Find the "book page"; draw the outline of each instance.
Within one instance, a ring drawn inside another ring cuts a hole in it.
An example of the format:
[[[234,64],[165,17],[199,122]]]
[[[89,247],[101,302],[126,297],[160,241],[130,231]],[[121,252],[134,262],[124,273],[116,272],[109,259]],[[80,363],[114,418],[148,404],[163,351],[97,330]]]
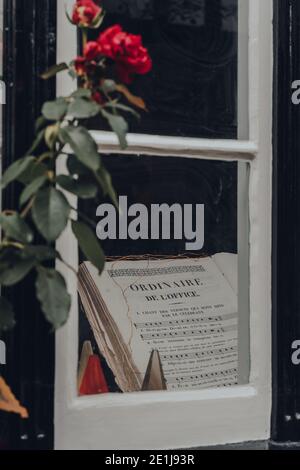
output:
[[[216,264],[231,286],[234,292],[238,294],[238,254],[222,253],[217,253],[216,255],[212,256],[212,258]]]
[[[237,383],[237,296],[229,283],[211,258],[199,258],[195,259],[168,259],[153,261],[119,261],[107,263],[104,273],[99,277],[95,269],[88,262],[87,265],[106,305],[132,355],[139,381],[142,383],[152,350],[159,350],[163,370],[168,390],[194,389],[232,385]]]

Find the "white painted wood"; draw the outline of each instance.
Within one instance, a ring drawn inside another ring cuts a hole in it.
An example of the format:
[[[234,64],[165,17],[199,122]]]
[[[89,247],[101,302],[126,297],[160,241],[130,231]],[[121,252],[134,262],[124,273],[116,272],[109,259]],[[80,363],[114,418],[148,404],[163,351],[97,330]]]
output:
[[[249,29],[248,25],[249,19],[249,4],[248,0],[238,0],[238,101],[237,99],[238,107],[238,139],[248,140],[249,136],[249,92],[248,94],[249,86],[249,53],[248,49],[249,37]]]
[[[177,156],[185,158],[218,159],[231,161],[237,159],[245,161],[251,161],[257,154],[258,148],[254,142],[233,140],[226,139],[222,140],[196,138],[174,137],[139,134],[128,134],[128,148],[124,151],[120,152],[119,144],[116,135],[110,132],[98,131],[92,131],[91,134],[98,144],[99,150],[103,153],[112,154],[132,154],[143,155],[166,156]]]
[[[269,438],[271,399],[271,202],[272,132],[272,0],[251,0],[249,7],[249,142],[239,142],[198,139],[178,139],[168,143],[168,138],[154,137],[143,140],[145,136],[129,136],[131,152],[164,155],[168,147],[175,155],[211,158],[232,158],[250,162],[250,333],[251,366],[250,384],[226,389],[206,390],[187,392],[146,392],[135,394],[110,394],[106,396],[78,398],[76,392],[76,378],[78,347],[78,312],[75,275],[68,273],[68,286],[73,298],[71,316],[67,325],[57,333],[56,360],[55,415],[55,449],[158,449],[194,447],[264,439]],[[58,50],[59,60],[66,60],[66,54],[71,60],[76,54],[76,29],[69,27],[64,18],[64,2],[58,2]],[[78,262],[76,243],[69,229],[59,241],[58,248],[70,264],[76,267]],[[98,145],[115,153],[116,147],[111,135],[102,134]],[[63,94],[72,87],[72,82],[58,79],[58,94]]]

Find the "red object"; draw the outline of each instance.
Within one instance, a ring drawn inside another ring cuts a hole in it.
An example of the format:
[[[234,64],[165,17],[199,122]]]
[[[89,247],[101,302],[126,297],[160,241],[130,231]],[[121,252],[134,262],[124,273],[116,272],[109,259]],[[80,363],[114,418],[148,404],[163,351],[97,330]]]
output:
[[[92,0],[77,0],[74,7],[72,17],[72,21],[77,25],[83,27],[87,27],[91,26],[96,19],[102,12],[102,8],[98,5]]]
[[[74,64],[75,70],[78,75],[79,76],[83,76],[86,72],[86,61],[85,57],[78,56],[75,60]]]
[[[127,84],[131,83],[135,74],[146,74],[152,69],[152,62],[147,49],[143,47],[141,35],[130,34],[122,30],[121,25],[114,25],[101,33],[98,39],[101,54],[116,61],[117,70],[120,80]]]
[[[100,52],[100,47],[97,41],[88,41],[84,49],[84,57],[89,61],[91,61],[97,58],[99,55],[101,51]]]
[[[100,394],[109,393],[109,391],[103,371],[101,365],[99,356],[93,355],[89,357],[88,363],[83,377],[83,379],[79,391],[79,395],[93,395]]]
[[[94,101],[100,105],[104,103],[104,101],[103,97],[100,92],[97,91],[93,93],[92,98]]]

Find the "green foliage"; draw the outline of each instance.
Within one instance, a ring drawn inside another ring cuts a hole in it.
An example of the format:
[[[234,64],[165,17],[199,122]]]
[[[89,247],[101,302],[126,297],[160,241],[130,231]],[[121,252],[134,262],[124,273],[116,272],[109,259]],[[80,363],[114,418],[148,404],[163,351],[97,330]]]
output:
[[[107,120],[111,128],[116,134],[119,140],[120,145],[123,150],[127,147],[126,135],[128,131],[128,125],[125,119],[120,115],[116,114],[112,114],[108,112],[104,109],[101,110],[103,117]]]
[[[36,260],[34,256],[33,256],[20,250],[13,249],[15,250],[7,250],[1,254],[0,261],[0,284],[4,286],[11,286],[16,284],[26,277],[36,264]]]
[[[82,251],[86,257],[98,270],[101,275],[104,268],[105,262],[105,257],[102,249],[92,229],[82,222],[72,221],[72,228],[73,232],[77,239],[80,247]]]
[[[5,298],[1,297],[0,298],[0,331],[6,331],[12,329],[15,325],[15,318],[12,306]]]
[[[97,145],[91,136],[86,128],[81,126],[76,127],[72,126],[68,126],[60,129],[59,135],[61,140],[63,144],[69,144],[71,148],[75,155],[82,164],[91,170],[96,171],[99,169],[101,162],[100,157],[98,153]]]
[[[41,307],[46,318],[50,323],[56,329],[64,325],[68,319],[71,302],[71,298],[67,291],[65,280],[61,274],[53,269],[49,269],[41,267],[36,271],[38,271],[36,283],[36,289],[37,297],[41,303]]]
[[[117,208],[118,204],[117,195],[113,186],[111,176],[107,171],[103,165],[102,164],[98,171],[96,173],[95,171],[95,176],[100,185],[101,185],[104,196],[109,196],[109,197]]]
[[[17,179],[21,177],[28,168],[33,162],[35,160],[34,157],[26,157],[20,159],[15,162],[7,169],[2,178],[2,189],[4,189],[12,182]]]
[[[100,113],[100,106],[96,103],[80,97],[76,97],[70,104],[68,108],[68,114],[74,118],[81,119],[85,119],[93,117]]]
[[[39,231],[48,242],[52,242],[56,241],[66,227],[69,219],[71,208],[66,198],[62,192],[53,187],[46,187],[45,189],[39,190],[34,200],[32,211],[32,216],[36,226]]]
[[[23,191],[20,197],[20,206],[22,206],[28,202],[44,184],[47,179],[47,175],[43,175],[38,177],[28,184]]]
[[[79,180],[66,175],[61,175],[56,178],[57,183],[65,190],[69,192],[74,194],[80,198],[85,199],[91,199],[96,197],[98,190],[97,186],[94,182],[90,181],[90,178],[85,177],[81,177]]]
[[[60,121],[65,115],[68,109],[68,105],[67,101],[63,98],[58,98],[57,100],[53,101],[47,102],[43,105],[42,112],[43,116],[48,120],[53,121]]]
[[[128,131],[128,125],[123,115],[130,113],[139,118],[138,114],[131,108],[119,101],[120,96],[135,106],[145,110],[145,105],[141,99],[132,95],[129,89],[102,75],[106,65],[105,60],[96,66],[94,78],[98,83],[86,82],[69,96],[58,98],[43,105],[41,115],[35,122],[35,137],[30,148],[25,155],[10,166],[3,175],[1,183],[2,190],[6,190],[10,184],[17,183],[17,189],[21,186],[19,207],[0,213],[0,226],[3,234],[0,243],[0,286],[7,288],[23,281],[29,274],[35,279],[36,293],[43,313],[54,329],[61,327],[67,321],[71,304],[71,300],[64,276],[54,268],[56,260],[70,268],[55,248],[55,243],[69,224],[81,250],[85,256],[101,273],[105,265],[105,256],[93,228],[93,222],[79,212],[71,206],[69,196],[85,199],[93,199],[99,194],[110,198],[117,208],[117,195],[114,189],[110,175],[103,165],[97,144],[88,130],[88,119],[97,117],[101,120],[106,120],[113,132],[117,135],[122,149],[127,146],[126,135]],[[0,331],[12,328],[15,324],[15,317],[12,306],[4,297],[0,297]],[[54,66],[42,75],[43,79],[53,78],[57,73],[67,70],[73,78],[77,78],[74,61],[69,65],[62,63]],[[56,174],[58,160],[66,157],[67,174]],[[98,28],[103,19],[103,15],[99,15],[90,27]],[[43,236],[44,244],[36,243]]]
[[[50,68],[44,73],[40,76],[42,77],[40,78],[47,79],[54,77],[57,73],[67,70],[68,70],[68,65],[65,63],[61,63],[57,65],[55,65]]]
[[[33,233],[31,229],[21,216],[17,213],[6,214],[5,212],[0,215],[0,224],[2,228],[5,232],[6,237],[19,242],[27,244],[32,242],[33,238]]]
[[[31,161],[24,171],[17,179],[18,181],[24,185],[28,185],[34,180],[41,176],[47,175],[49,170],[46,164],[40,162],[35,158],[31,157]]]

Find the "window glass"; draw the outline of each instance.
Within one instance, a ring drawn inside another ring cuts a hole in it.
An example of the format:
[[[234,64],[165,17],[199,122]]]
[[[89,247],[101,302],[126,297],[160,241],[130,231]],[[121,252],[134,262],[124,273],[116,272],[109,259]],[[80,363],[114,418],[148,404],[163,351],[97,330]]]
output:
[[[126,30],[132,33],[141,34],[145,45],[149,50],[153,60],[153,70],[149,75],[137,77],[130,89],[136,94],[145,98],[149,111],[139,123],[132,119],[131,132],[176,136],[218,138],[238,138],[238,36],[239,32],[238,9],[238,0],[107,0],[103,2],[107,13],[104,23],[106,27],[118,23]],[[94,121],[93,128],[99,127],[99,122]]]
[[[246,208],[242,205],[246,197],[247,178],[247,164],[231,162],[151,156],[110,155],[103,158],[105,166],[110,171],[120,202],[120,212],[116,210],[109,199],[81,202],[80,211],[91,219],[108,259],[104,274],[100,277],[81,254],[79,292],[81,307],[79,337],[79,392],[84,395],[105,392],[127,392],[141,390],[182,390],[230,386],[247,381],[248,352],[245,348],[249,338],[239,338],[239,331],[248,319],[248,286],[244,289],[248,268],[247,262],[241,266],[238,258],[247,259]],[[88,356],[94,354],[91,365],[87,368],[85,355],[88,350]]]

